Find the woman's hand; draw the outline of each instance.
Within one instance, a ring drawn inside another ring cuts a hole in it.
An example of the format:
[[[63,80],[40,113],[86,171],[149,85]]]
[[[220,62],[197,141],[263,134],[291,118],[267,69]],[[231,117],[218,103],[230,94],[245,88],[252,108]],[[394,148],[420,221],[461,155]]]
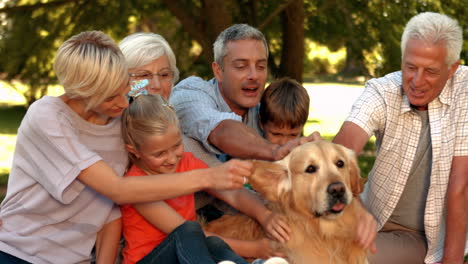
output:
[[[279,214],[274,213],[270,211],[269,212],[260,222],[260,223],[267,234],[268,237],[282,243],[288,242],[291,231],[288,225],[284,216]]]
[[[227,190],[238,189],[242,188],[249,178],[253,172],[253,163],[249,161],[243,161],[235,159],[232,159],[216,167],[211,168],[209,183],[209,188],[217,190]]]

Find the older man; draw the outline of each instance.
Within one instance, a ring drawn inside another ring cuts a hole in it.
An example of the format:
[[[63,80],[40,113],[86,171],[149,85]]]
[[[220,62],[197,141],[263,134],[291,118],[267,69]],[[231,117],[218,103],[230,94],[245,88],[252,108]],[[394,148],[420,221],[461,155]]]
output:
[[[392,73],[380,78],[368,81],[364,92],[355,103],[349,116],[333,141],[342,144],[359,153],[371,135],[375,135],[377,139],[377,157],[363,194],[364,202],[377,220],[379,231],[376,239],[377,253],[370,257],[370,263],[433,263],[441,260],[445,263],[463,263],[466,240],[467,213],[466,215],[468,171],[468,67],[460,65],[459,58],[463,41],[461,28],[456,21],[444,15],[427,12],[413,17],[405,27],[401,42],[402,56],[401,71]]]

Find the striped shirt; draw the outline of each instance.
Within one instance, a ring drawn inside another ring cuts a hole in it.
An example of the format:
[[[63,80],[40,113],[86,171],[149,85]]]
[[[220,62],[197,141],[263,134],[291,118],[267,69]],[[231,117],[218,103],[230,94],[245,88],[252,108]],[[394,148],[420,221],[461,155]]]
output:
[[[403,191],[411,169],[417,148],[421,127],[421,121],[418,115],[411,108],[408,99],[404,94],[402,87],[402,77],[401,72],[394,72],[381,78],[373,79],[367,82],[364,92],[355,103],[347,120],[360,126],[369,136],[376,135],[377,155],[376,160],[363,193],[363,199],[368,208],[377,219],[379,229],[387,222],[398,202]],[[468,66],[459,66],[455,74],[446,84],[440,95],[428,105],[428,109],[432,147],[432,165],[430,183],[425,207],[424,224],[425,232],[428,244],[428,251],[425,259],[425,263],[433,263],[438,261],[442,258],[445,232],[446,194],[453,156],[468,156]]]
[[[31,105],[19,128],[13,163],[8,183],[7,194],[1,205],[0,216],[2,223],[0,230],[0,250],[32,263],[38,264],[47,263],[89,263],[91,252],[96,240],[97,232],[107,223],[120,217],[120,212],[113,202],[79,181],[77,177],[82,171],[102,159],[119,175],[123,175],[128,160],[120,132],[120,118],[115,119],[106,125],[96,125],[85,121],[59,98],[46,96]]]
[[[219,150],[208,142],[208,137],[212,130],[223,120],[233,120],[243,122],[247,125],[252,128],[260,134],[260,129],[258,123],[258,107],[254,107],[250,108],[244,120],[238,115],[233,112],[223,98],[219,89],[216,79],[206,81],[198,77],[190,77],[183,80],[176,85],[173,90],[170,97],[170,102],[174,107],[181,122],[181,127],[184,134],[189,137],[199,141],[210,152],[216,154],[224,154]]]

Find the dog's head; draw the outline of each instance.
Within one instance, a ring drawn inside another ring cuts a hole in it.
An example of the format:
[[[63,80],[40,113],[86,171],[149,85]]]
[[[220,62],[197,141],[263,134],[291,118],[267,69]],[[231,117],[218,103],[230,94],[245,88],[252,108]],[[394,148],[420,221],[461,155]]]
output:
[[[285,204],[292,209],[310,215],[327,219],[334,219],[342,213],[355,196],[361,193],[363,185],[360,176],[360,171],[353,151],[342,146],[321,140],[304,144],[295,148],[291,153],[282,160],[275,162],[255,161],[255,171],[250,180],[252,187],[268,200]]]

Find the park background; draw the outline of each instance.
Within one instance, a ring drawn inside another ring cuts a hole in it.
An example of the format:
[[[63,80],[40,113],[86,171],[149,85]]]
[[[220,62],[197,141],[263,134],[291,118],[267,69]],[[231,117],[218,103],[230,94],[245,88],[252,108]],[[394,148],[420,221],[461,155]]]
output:
[[[52,68],[55,52],[63,41],[80,32],[87,30],[103,30],[118,42],[127,35],[136,32],[156,32],[167,39],[175,53],[181,78],[197,75],[207,79],[211,78],[212,44],[219,33],[233,23],[247,23],[260,29],[266,36],[269,46],[269,81],[286,75],[304,83],[311,100],[309,119],[304,132],[305,136],[316,130],[329,140],[336,133],[355,100],[362,91],[366,80],[400,69],[400,38],[406,22],[417,13],[428,11],[441,12],[458,20],[464,31],[464,43],[462,55],[462,65],[468,61],[468,0],[240,0],[54,0],[0,0],[0,201],[3,197],[12,161],[17,129],[29,105],[46,94],[56,95],[62,92]],[[359,158],[362,174],[366,176],[373,163],[375,149],[371,140]]]

